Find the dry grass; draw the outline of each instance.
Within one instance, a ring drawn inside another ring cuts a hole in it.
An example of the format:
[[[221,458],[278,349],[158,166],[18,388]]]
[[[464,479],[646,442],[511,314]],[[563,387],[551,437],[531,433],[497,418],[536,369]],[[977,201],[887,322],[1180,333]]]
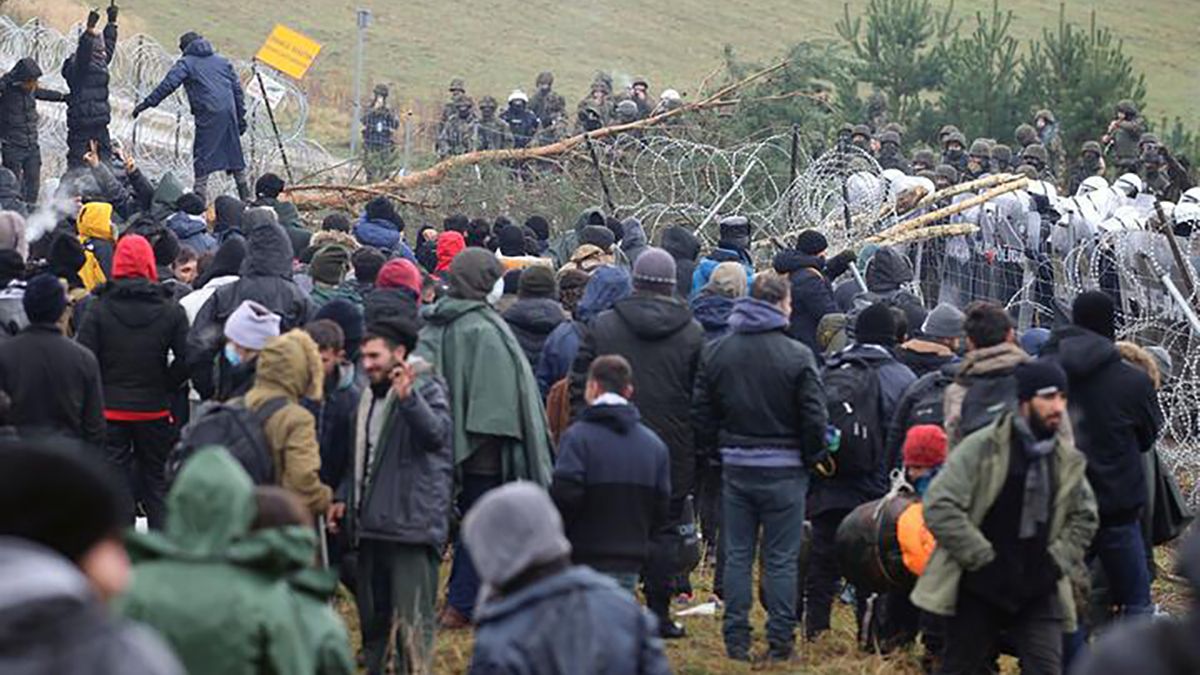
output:
[[[91,6],[77,0],[4,0],[0,5],[0,11],[21,21],[37,18],[57,30],[65,32],[73,26],[84,21]],[[130,35],[146,31],[146,24],[141,18],[123,10],[118,21],[123,34]],[[93,6],[102,7],[104,3],[97,3]]]

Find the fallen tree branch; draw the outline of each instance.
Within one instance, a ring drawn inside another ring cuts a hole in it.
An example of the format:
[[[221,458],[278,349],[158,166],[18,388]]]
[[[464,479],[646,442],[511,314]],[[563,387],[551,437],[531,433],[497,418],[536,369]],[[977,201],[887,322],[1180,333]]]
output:
[[[880,243],[897,238],[906,233],[926,227],[944,219],[985,203],[1004,194],[1025,188],[1030,180],[1024,176],[993,188],[983,193],[962,201],[899,223],[885,230],[865,239],[863,243]]]

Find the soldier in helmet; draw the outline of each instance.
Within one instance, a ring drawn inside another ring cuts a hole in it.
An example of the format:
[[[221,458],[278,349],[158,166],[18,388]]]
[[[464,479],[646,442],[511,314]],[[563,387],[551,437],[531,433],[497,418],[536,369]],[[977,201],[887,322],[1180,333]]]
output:
[[[934,170],[934,179],[935,187],[939,190],[945,189],[957,184],[959,181],[959,174],[956,168],[952,165],[944,163],[938,165]]]
[[[387,106],[389,91],[385,84],[377,84],[374,89],[374,97],[370,106],[360,119],[363,126],[362,135],[364,153],[363,162],[368,180],[375,181],[389,170],[395,155],[395,144],[394,133],[399,127],[399,120],[395,113]]]
[[[920,148],[913,153],[913,157],[911,163],[911,169],[914,175],[924,171],[931,171],[937,166],[937,159],[933,151],[928,148]]]
[[[894,169],[899,170],[907,174],[911,172],[911,167],[900,148],[901,136],[895,131],[889,130],[882,132],[879,136],[880,147],[878,161],[882,169]]]
[[[967,156],[966,167],[963,178],[968,181],[982,177],[990,172],[991,145],[984,139],[978,138],[972,142]]]
[[[442,121],[448,120],[457,114],[455,102],[460,97],[466,95],[465,82],[462,78],[455,78],[450,81],[449,90],[450,100],[443,106],[442,117]]]
[[[1103,176],[1106,168],[1101,145],[1096,141],[1086,141],[1082,145],[1078,161],[1072,170],[1068,184],[1068,194],[1074,195],[1086,179],[1092,176]]]
[[[1187,171],[1165,145],[1157,144],[1157,138],[1152,138],[1150,142],[1144,144],[1141,159],[1141,177],[1147,191],[1162,200],[1177,203],[1185,192],[1195,186]],[[1143,136],[1153,136],[1147,133]]]
[[[1039,143],[1035,143],[1026,147],[1023,151],[1020,158],[1023,165],[1029,166],[1034,169],[1036,179],[1052,183],[1056,183],[1056,178],[1050,168],[1049,163],[1049,155],[1045,147]]]
[[[887,96],[878,91],[873,91],[869,97],[866,106],[866,113],[869,126],[876,132],[882,132],[885,126],[889,121],[889,109]]]
[[[966,170],[967,160],[966,151],[966,140],[964,135],[958,131],[951,131],[946,137],[943,143],[942,163],[947,164],[954,167],[960,174]]]
[[[1039,141],[1037,131],[1031,124],[1022,123],[1015,129],[1014,136],[1016,143],[1014,147],[1018,156],[1028,146]]]
[[[638,119],[644,118],[650,115],[654,107],[649,92],[649,88],[648,81],[643,77],[634,77],[630,87],[628,100],[634,101],[638,108]]]
[[[991,152],[991,167],[993,172],[1001,173],[1011,171],[1013,167],[1013,155],[1011,147],[1005,144],[1001,144],[997,143],[992,145]]]
[[[467,94],[459,94],[450,104],[454,112],[453,116],[443,122],[439,131],[437,142],[437,151],[439,158],[468,153],[474,150],[475,125],[474,102]]]
[[[863,124],[858,124],[853,127],[851,137],[851,143],[855,146],[867,153],[873,155],[874,153],[871,146],[872,140],[872,133],[869,125]]]
[[[1066,167],[1066,159],[1061,137],[1059,126],[1053,113],[1047,109],[1043,109],[1036,112],[1034,122],[1039,141],[1046,149],[1049,156],[1049,162],[1048,167],[1055,176],[1062,175]]]
[[[1106,152],[1112,147],[1115,154],[1114,165],[1117,173],[1134,173],[1138,172],[1139,154],[1138,142],[1145,131],[1145,125],[1134,102],[1130,100],[1122,100],[1116,105],[1115,116],[1101,140]]]
[[[578,131],[594,130],[608,125],[611,121],[615,112],[615,104],[611,99],[611,79],[606,81],[603,77],[604,73],[598,73],[597,77],[592,83],[589,95],[580,101],[577,107],[577,115],[579,119]],[[591,129],[598,119],[599,125]]]
[[[529,109],[541,122],[543,129],[552,126],[556,120],[565,115],[565,101],[562,96],[553,91],[554,76],[552,72],[546,71],[537,75],[535,90],[529,102]]]
[[[539,127],[540,123],[536,115],[528,109],[528,96],[522,91],[518,89],[512,92],[507,101],[508,107],[501,115],[501,120],[507,123],[512,135],[512,145],[515,149],[528,147],[535,136]]]
[[[513,147],[513,138],[508,123],[495,116],[499,105],[493,96],[486,96],[480,99],[479,106],[480,119],[476,125],[475,148],[479,150],[494,150],[507,149]]]
[[[944,147],[949,135],[962,132],[955,126],[950,124],[946,124],[939,130],[938,137],[938,142],[939,146]]]

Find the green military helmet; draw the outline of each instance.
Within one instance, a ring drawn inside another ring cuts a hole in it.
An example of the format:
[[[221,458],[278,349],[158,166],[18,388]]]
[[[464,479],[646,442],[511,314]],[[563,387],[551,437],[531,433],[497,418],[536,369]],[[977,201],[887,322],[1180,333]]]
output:
[[[1005,167],[1010,166],[1012,159],[1012,151],[1011,147],[1005,144],[1001,144],[997,143],[992,146],[991,151],[991,158]]]
[[[956,133],[960,133],[960,131],[955,125],[949,124],[945,124],[939,131],[938,136],[944,143],[947,137],[951,134]]]
[[[647,79],[642,76],[634,76],[631,83],[630,87],[636,87],[641,84],[644,87],[649,88],[649,84]]]
[[[498,108],[498,104],[496,100],[493,96],[488,95],[483,97],[479,101],[478,106],[480,110],[495,110]]]
[[[1035,123],[1038,119],[1045,120],[1048,124],[1052,124],[1056,123],[1056,119],[1052,111],[1048,109],[1042,109],[1035,112],[1034,119]]]
[[[1140,149],[1149,144],[1157,145],[1161,145],[1159,138],[1154,133],[1146,132],[1139,137],[1138,146]]]
[[[450,81],[449,90],[452,94],[458,94],[465,93],[466,90],[465,85],[465,81],[461,78],[455,78]]]
[[[1039,140],[1036,129],[1032,125],[1026,124],[1020,124],[1015,131],[1015,138],[1019,145],[1025,147]]]
[[[1118,102],[1116,106],[1116,112],[1125,114],[1127,118],[1136,117],[1139,113],[1138,109],[1134,101],[1129,99],[1125,99]]]
[[[1098,156],[1103,154],[1102,148],[1098,141],[1090,140],[1084,142],[1081,147],[1080,155],[1091,152]]]
[[[852,136],[863,136],[870,139],[872,135],[871,128],[865,124],[856,124],[852,130]]]
[[[613,81],[611,75],[603,71],[597,71],[594,76],[592,84],[592,91],[601,90],[608,94],[611,94],[613,89]]]
[[[991,158],[991,145],[986,139],[978,138],[971,143],[968,153],[969,156],[985,159]]]
[[[935,166],[937,161],[934,152],[928,148],[922,148],[913,153],[912,164],[928,167],[930,170]]]
[[[940,164],[933,170],[936,177],[946,180],[951,185],[958,183],[959,177],[958,170],[953,166],[948,164]]]
[[[472,98],[465,94],[461,93],[454,96],[452,103],[453,107],[459,110],[474,108],[474,102]]]
[[[1032,180],[1038,180],[1038,170],[1035,166],[1028,164],[1021,164],[1015,169],[1015,173],[1026,177]]]
[[[637,103],[631,100],[623,100],[616,107],[616,113],[619,118],[628,120],[632,120],[637,118],[639,114]]]
[[[882,131],[886,132],[888,131],[895,132],[902,140],[906,133],[906,130],[904,126],[898,122],[893,121],[886,124],[882,127]]]
[[[881,144],[891,144],[897,147],[899,147],[901,143],[901,139],[900,134],[892,130],[888,130],[882,132],[879,136],[879,140]]]
[[[945,137],[944,146],[945,147],[952,143],[956,143],[961,147],[966,148],[966,139],[964,134],[959,131],[953,131]]]
[[[548,86],[553,85],[554,79],[554,74],[550,71],[544,71],[539,73],[536,79],[535,83],[537,86],[546,85]]]
[[[378,97],[384,98],[388,97],[389,93],[389,89],[386,84],[377,84],[374,88],[374,95]]]
[[[1048,162],[1049,158],[1046,148],[1041,143],[1033,143],[1026,147],[1021,154],[1022,161],[1036,160],[1043,166]]]

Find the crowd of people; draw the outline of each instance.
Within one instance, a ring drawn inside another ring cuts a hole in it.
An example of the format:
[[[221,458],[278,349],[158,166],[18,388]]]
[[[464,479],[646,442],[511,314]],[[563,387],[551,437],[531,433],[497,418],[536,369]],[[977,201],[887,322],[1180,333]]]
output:
[[[1194,672],[1200,665],[1188,619],[1150,624],[1155,546],[1181,535],[1187,516],[1163,523],[1165,472],[1155,450],[1164,424],[1157,393],[1177,372],[1167,349],[1119,340],[1119,305],[1110,287],[1078,293],[1048,324],[1019,331],[1009,308],[965,290],[952,301],[927,303],[907,246],[870,246],[834,252],[822,231],[807,228],[781,244],[768,265],[751,253],[763,223],[726,213],[709,248],[684,224],[648,233],[640,221],[591,208],[560,228],[542,216],[480,218],[454,213],[409,235],[395,201],[378,195],[355,214],[331,212],[314,228],[286,198],[284,180],[268,172],[250,184],[237,140],[245,125],[241,90],[227,63],[195,32],[180,38],[180,59],[135,115],[184,86],[197,116],[195,183],[190,192],[169,176],[153,181],[107,137],[107,93],[96,99],[115,42],[117,9],[111,5],[103,35],[93,11],[73,61],[80,73],[66,103],[96,113],[74,127],[73,161],[55,196],[76,205],[33,242],[24,216],[39,206],[38,182],[25,153],[37,150],[35,100],[58,96],[37,87],[38,64],[25,58],[6,78],[0,114],[32,116],[33,131],[6,126],[1,184],[25,188],[0,199],[0,596],[0,671],[165,673],[356,673],[346,629],[328,603],[341,582],[354,596],[367,672],[427,672],[438,631],[475,630],[471,672],[669,673],[663,640],[689,637],[671,608],[703,599],[720,606],[727,658],[787,663],[796,658],[796,632],[821,640],[839,596],[852,603],[862,645],[886,652],[919,640],[930,673],[984,673],[1010,653],[1027,673],[1112,673],[1123,644],[1162,640],[1157,672]],[[900,155],[902,129],[849,125],[840,135],[890,169],[944,186],[1012,169],[1051,184],[1066,167],[1049,111],[1040,111],[1020,153],[943,129],[943,154]],[[1136,127],[1136,112],[1123,103],[1110,130],[1120,172],[1143,172],[1142,188],[1186,205],[1186,169]],[[562,122],[564,105],[545,73],[532,100],[517,91],[494,129],[495,102],[483,99],[473,137],[517,145]],[[577,115],[582,128],[654,112],[641,77],[619,103],[601,77]],[[906,500],[891,551],[852,545],[864,512],[879,514],[900,494]],[[442,126],[448,153],[475,146],[457,130],[475,111],[458,80]],[[896,553],[907,576],[872,589],[860,566]],[[750,618],[757,560],[767,644],[756,650]],[[712,598],[698,598],[691,579],[702,560],[715,569]],[[207,176],[232,173],[239,193],[209,200]],[[1200,586],[1194,541],[1181,554],[1183,574]]]

